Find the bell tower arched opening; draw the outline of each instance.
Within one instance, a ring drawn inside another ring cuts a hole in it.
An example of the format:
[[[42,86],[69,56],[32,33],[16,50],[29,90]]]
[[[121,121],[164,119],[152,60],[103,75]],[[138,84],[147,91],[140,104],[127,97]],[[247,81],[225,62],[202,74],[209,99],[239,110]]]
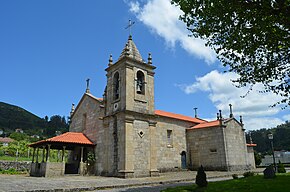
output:
[[[145,93],[145,82],[144,73],[142,71],[138,71],[137,74],[136,88],[136,92],[137,94],[141,94],[144,95]]]

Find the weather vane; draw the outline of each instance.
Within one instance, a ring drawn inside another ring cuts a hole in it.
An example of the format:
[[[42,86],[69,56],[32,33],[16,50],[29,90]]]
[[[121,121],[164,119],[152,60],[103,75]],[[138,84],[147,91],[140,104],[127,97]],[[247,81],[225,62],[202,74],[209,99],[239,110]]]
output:
[[[129,27],[129,34],[131,37],[131,30],[132,26],[136,23],[133,21],[132,23],[131,19],[129,19],[129,23],[127,27],[124,29],[128,29]]]

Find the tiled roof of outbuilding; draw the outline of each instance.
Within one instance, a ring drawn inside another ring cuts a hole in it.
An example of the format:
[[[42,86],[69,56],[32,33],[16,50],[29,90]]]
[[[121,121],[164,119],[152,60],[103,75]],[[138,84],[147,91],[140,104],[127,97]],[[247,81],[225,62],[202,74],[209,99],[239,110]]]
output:
[[[61,135],[57,136],[44,140],[39,141],[32,144],[30,144],[30,146],[39,145],[43,143],[70,143],[75,144],[90,145],[94,145],[83,133],[73,132],[67,132]]]

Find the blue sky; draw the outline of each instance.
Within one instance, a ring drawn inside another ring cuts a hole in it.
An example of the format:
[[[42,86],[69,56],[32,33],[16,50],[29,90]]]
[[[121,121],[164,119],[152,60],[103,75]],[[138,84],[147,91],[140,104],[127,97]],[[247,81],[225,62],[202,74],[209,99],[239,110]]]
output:
[[[135,23],[132,29],[133,39],[142,56],[146,61],[148,53],[152,52],[153,64],[157,67],[155,78],[155,108],[186,115],[194,116],[193,108],[197,106],[199,118],[214,119],[218,110],[222,108],[224,116],[228,116],[228,104],[232,102],[235,116],[243,115],[247,130],[272,127],[282,123],[286,120],[290,120],[289,109],[271,108],[267,107],[274,101],[278,100],[277,96],[271,94],[263,95],[259,94],[257,90],[262,88],[258,85],[250,95],[244,99],[240,98],[248,90],[235,88],[228,80],[235,78],[235,74],[223,73],[224,69],[217,60],[213,51],[205,47],[202,41],[198,39],[189,38],[184,24],[178,20],[179,10],[170,4],[169,0],[133,0],[110,0],[102,1],[88,0],[84,1],[76,0],[41,0],[31,0],[27,1],[17,0],[1,0],[0,5],[0,64],[1,68],[0,81],[0,101],[20,106],[41,117],[58,114],[67,117],[72,103],[78,103],[86,88],[86,79],[91,78],[90,87],[91,93],[98,97],[102,97],[106,82],[105,69],[108,63],[109,55],[112,54],[115,62],[117,60],[128,38],[129,32],[125,28],[131,18]]]

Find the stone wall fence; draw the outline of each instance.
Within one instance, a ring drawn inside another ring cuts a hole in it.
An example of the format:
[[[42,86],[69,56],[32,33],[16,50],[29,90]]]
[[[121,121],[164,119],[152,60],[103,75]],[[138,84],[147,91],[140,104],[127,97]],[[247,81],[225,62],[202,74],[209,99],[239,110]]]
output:
[[[7,170],[11,168],[15,169],[17,171],[29,171],[31,164],[31,162],[25,161],[18,162],[16,161],[0,161],[0,169],[5,170]]]

